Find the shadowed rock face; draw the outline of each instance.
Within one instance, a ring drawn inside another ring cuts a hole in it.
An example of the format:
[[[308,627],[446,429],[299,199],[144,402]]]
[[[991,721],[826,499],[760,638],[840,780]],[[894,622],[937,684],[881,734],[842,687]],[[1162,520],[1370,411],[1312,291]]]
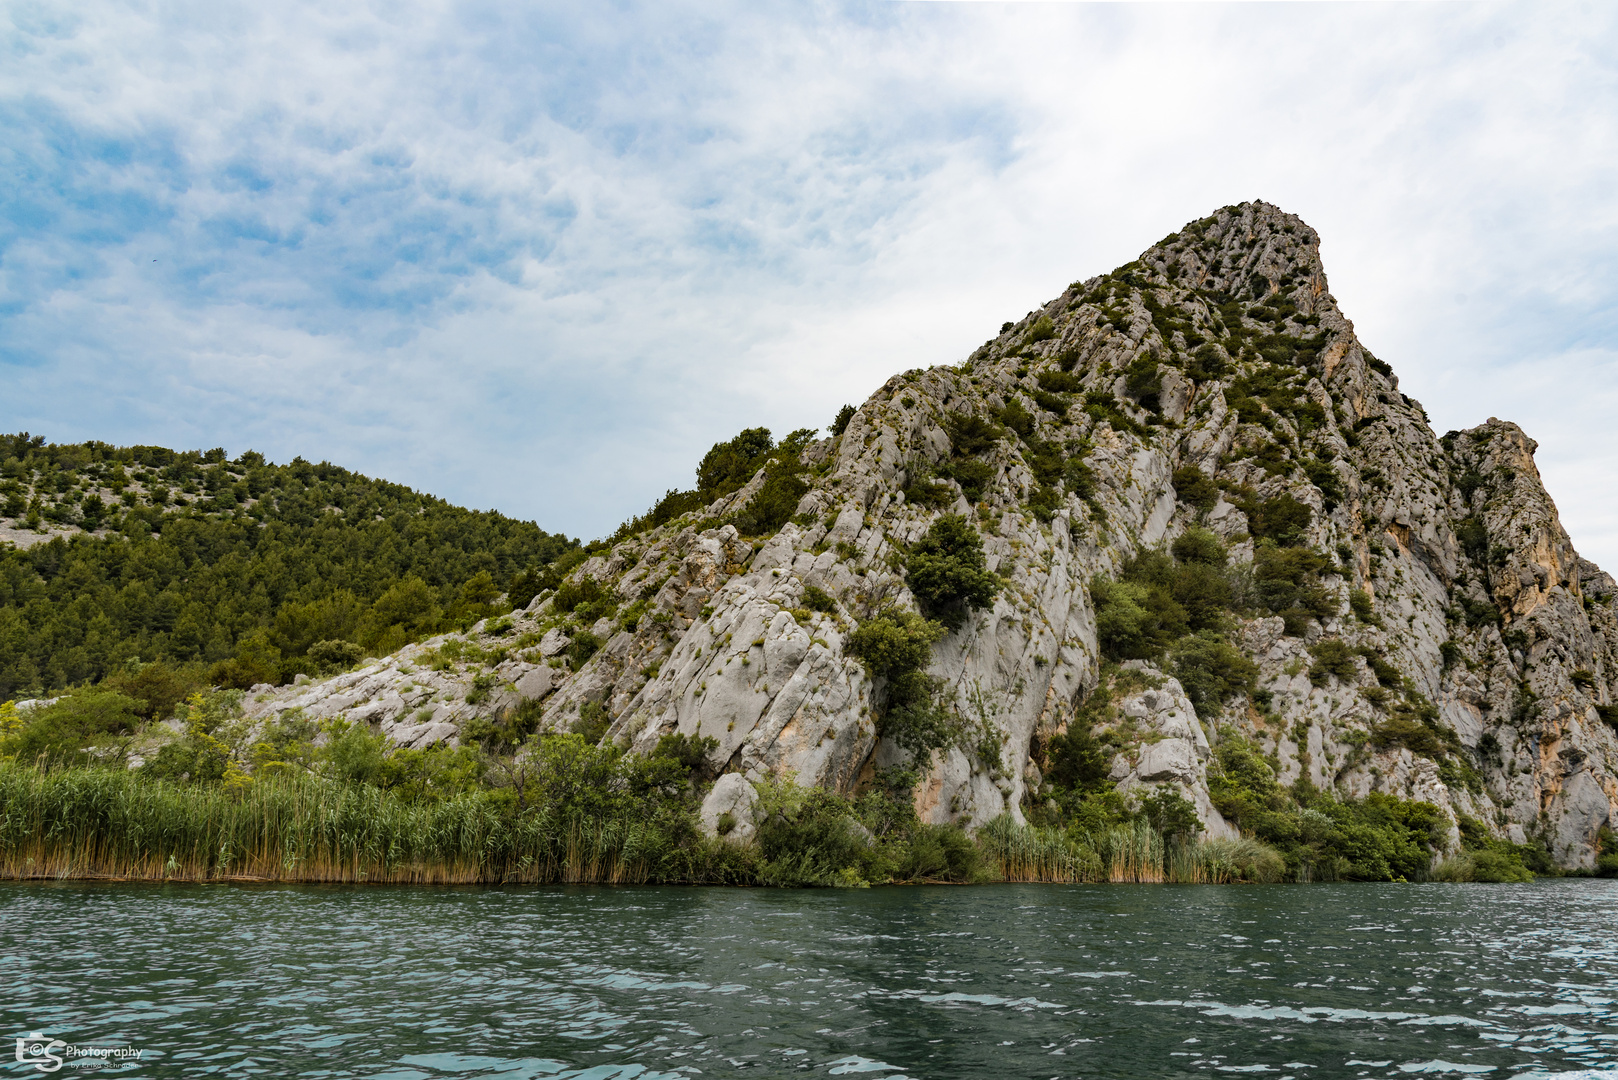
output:
[[[1234,563],[1252,562],[1268,502],[1286,494],[1309,511],[1288,539],[1325,557],[1315,609],[1242,618],[1232,639],[1259,668],[1266,713],[1242,699],[1196,712],[1175,679],[1115,705],[1138,720],[1112,774],[1125,792],[1169,784],[1188,794],[1215,833],[1227,828],[1207,800],[1208,749],[1227,732],[1245,733],[1275,755],[1284,784],[1302,777],[1353,796],[1379,789],[1473,816],[1515,841],[1537,834],[1566,865],[1589,865],[1618,793],[1618,740],[1597,709],[1614,701],[1617,584],[1574,551],[1533,463],[1534,441],[1499,419],[1438,439],[1388,367],[1363,348],[1328,290],[1313,229],[1275,207],[1255,201],[1192,223],[1112,274],[1076,283],[987,342],[960,365],[898,374],[871,396],[840,436],[810,444],[797,516],[771,537],[743,538],[723,519],[749,504],[766,475],[702,511],[627,540],[577,569],[643,607],[633,630],[606,618],[584,628],[538,599],[503,640],[547,638],[502,665],[491,701],[448,704],[470,680],[461,670],[401,672],[411,657],[393,657],[338,685],[266,691],[252,708],[266,714],[298,699],[309,716],[360,711],[416,745],[442,737],[468,714],[543,696],[546,725],[565,729],[589,702],[606,706],[612,738],[643,751],[672,731],[715,738],[714,766],[755,780],[778,775],[849,791],[905,754],[876,736],[882,689],[844,649],[850,632],[884,605],[915,606],[898,557],[943,512],[969,515],[1003,584],[998,599],[935,645],[930,669],[971,738],[933,757],[915,794],[925,820],[981,822],[1039,797],[1042,746],[1070,722],[1098,682],[1101,665],[1090,579],[1200,523],[1227,539]],[[1003,435],[978,455],[982,493],[975,503],[949,478],[951,506],[915,505],[904,490],[969,458],[951,445],[951,416],[1004,419]],[[1418,753],[1385,736],[1398,702],[1426,700],[1438,713],[1426,726],[1448,749]],[[1336,638],[1355,651],[1352,676],[1309,677],[1313,647]],[[554,667],[567,638],[587,629],[606,643],[580,668]],[[836,598],[836,611],[809,612],[804,589],[812,585]],[[1352,615],[1353,590],[1372,602]]]

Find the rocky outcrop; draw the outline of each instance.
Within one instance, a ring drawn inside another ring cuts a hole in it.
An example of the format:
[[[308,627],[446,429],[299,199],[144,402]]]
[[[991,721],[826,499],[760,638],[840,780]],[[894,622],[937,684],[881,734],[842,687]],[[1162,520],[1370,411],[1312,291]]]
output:
[[[608,738],[642,752],[671,732],[714,739],[711,767],[754,783],[775,776],[851,792],[906,755],[876,735],[883,689],[844,649],[854,628],[886,605],[914,606],[900,558],[942,512],[967,514],[980,531],[1000,595],[936,645],[930,668],[967,737],[923,764],[916,805],[925,820],[980,822],[1040,799],[1041,747],[1070,723],[1098,683],[1101,663],[1090,580],[1200,524],[1226,539],[1240,576],[1291,505],[1294,550],[1314,552],[1310,606],[1269,611],[1259,583],[1233,638],[1258,669],[1258,694],[1198,713],[1173,678],[1120,703],[1134,722],[1112,777],[1128,798],[1170,784],[1193,801],[1211,832],[1228,830],[1207,796],[1211,748],[1230,732],[1258,741],[1282,776],[1356,796],[1374,790],[1427,800],[1511,838],[1541,837],[1565,865],[1588,865],[1618,797],[1618,717],[1618,584],[1575,552],[1534,466],[1532,439],[1502,420],[1437,438],[1389,368],[1362,346],[1328,289],[1313,229],[1271,205],[1248,202],[1192,223],[1114,273],[1074,284],[985,343],[960,365],[896,374],[863,404],[840,435],[812,443],[801,457],[806,488],[792,521],[769,536],[743,537],[729,519],[759,492],[767,474],[709,507],[615,544],[572,572],[605,586],[613,603],[562,613],[545,593],[526,611],[467,636],[460,652],[437,639],[327,683],[254,694],[255,714],[342,715],[376,724],[403,746],[451,739],[468,718],[539,701],[544,725],[563,730],[604,715]],[[964,457],[950,432],[963,416],[1000,424],[993,444]],[[1323,675],[1314,652],[1338,641],[1351,657]],[[589,658],[569,644],[585,633],[602,643]],[[910,501],[920,482],[945,498]],[[809,604],[811,586],[834,602]]]
[[[719,778],[706,796],[699,812],[699,824],[707,836],[723,836],[740,844],[749,841],[756,833],[755,819],[758,796],[752,784],[739,774],[731,773]]]
[[[1122,697],[1117,706],[1118,713],[1131,730],[1130,746],[1115,756],[1109,778],[1125,796],[1140,796],[1168,786],[1193,803],[1209,837],[1219,839],[1238,836],[1213,804],[1207,785],[1207,771],[1211,750],[1205,727],[1177,679],[1161,675],[1154,666],[1138,661],[1127,661],[1124,666],[1147,674],[1155,686]]]

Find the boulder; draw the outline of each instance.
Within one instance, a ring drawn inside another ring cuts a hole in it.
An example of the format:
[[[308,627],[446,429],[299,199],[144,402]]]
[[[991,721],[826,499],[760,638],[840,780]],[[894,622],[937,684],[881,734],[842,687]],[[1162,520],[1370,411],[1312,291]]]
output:
[[[728,839],[739,842],[748,842],[754,837],[756,830],[754,815],[758,797],[754,786],[741,774],[731,773],[720,777],[704,800],[700,810],[699,818],[703,832],[710,837],[719,835],[720,819],[728,814],[733,824],[724,834]]]

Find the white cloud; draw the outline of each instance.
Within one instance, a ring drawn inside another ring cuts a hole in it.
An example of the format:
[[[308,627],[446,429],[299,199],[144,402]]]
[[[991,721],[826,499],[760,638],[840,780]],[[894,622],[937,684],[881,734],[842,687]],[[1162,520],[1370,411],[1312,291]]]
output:
[[[1618,567],[1618,525],[1603,508],[1618,449],[1605,420],[1614,388],[1615,81],[1615,16],[1600,6],[972,5],[536,9],[424,4],[363,8],[86,5],[60,25],[53,9],[15,6],[0,49],[0,117],[17,136],[0,180],[19,189],[0,240],[0,341],[12,360],[1,424],[70,437],[214,445],[331,460],[575,533],[600,534],[689,475],[706,444],[756,422],[783,431],[820,423],[900,369],[960,359],[999,326],[1077,279],[1112,268],[1182,223],[1226,203],[1262,196],[1301,214],[1321,231],[1334,290],[1369,346],[1392,364],[1442,428],[1514,417],[1542,442],[1541,465],[1581,551]]]

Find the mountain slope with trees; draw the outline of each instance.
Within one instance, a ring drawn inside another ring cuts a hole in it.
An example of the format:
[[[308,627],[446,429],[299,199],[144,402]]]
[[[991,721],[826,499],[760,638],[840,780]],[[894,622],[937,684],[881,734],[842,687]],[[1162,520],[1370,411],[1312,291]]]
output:
[[[325,463],[274,465],[253,451],[229,461],[221,450],[180,452],[154,447],[115,447],[99,443],[59,445],[25,434],[0,438],[0,492],[12,539],[29,544],[0,551],[0,699],[50,692],[109,677],[134,661],[189,668],[202,681],[241,686],[282,681],[321,669],[309,650],[322,642],[349,642],[363,654],[384,655],[421,636],[483,617],[497,596],[534,587],[544,568],[578,544],[498,513],[472,511]]]

